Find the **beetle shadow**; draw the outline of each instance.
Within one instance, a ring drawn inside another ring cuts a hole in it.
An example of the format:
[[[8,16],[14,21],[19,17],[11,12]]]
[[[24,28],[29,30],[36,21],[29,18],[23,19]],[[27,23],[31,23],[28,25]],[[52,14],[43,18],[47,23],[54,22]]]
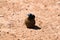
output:
[[[31,29],[37,30],[41,29],[41,28],[35,25],[35,26],[28,28]]]

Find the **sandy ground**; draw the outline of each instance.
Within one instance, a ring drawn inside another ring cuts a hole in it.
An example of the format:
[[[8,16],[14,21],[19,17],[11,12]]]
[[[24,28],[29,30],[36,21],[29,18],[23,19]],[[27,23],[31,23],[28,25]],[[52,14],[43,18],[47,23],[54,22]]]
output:
[[[60,40],[60,0],[0,0],[0,40]],[[27,18],[27,14],[28,14],[31,13],[35,15],[36,16],[35,21],[36,19],[36,25],[42,29],[36,30],[32,29],[28,29],[24,23],[25,19]]]

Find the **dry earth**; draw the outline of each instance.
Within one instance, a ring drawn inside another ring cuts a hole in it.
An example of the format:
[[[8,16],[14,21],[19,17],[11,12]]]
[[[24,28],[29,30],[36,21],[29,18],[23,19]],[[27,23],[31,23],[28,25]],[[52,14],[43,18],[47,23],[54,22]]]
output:
[[[60,0],[0,0],[0,40],[60,40]],[[36,16],[35,21],[36,19],[36,25],[40,27],[42,29],[37,30],[25,28],[27,27],[25,26],[24,22],[27,17],[27,14],[31,13],[35,15]]]

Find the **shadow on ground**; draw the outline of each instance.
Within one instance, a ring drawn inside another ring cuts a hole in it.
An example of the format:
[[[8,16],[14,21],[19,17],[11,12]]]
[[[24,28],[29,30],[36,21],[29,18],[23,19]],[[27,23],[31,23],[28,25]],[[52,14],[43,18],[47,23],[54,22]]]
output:
[[[27,29],[32,29],[37,30],[41,29],[41,28],[35,25],[34,27],[30,27]]]

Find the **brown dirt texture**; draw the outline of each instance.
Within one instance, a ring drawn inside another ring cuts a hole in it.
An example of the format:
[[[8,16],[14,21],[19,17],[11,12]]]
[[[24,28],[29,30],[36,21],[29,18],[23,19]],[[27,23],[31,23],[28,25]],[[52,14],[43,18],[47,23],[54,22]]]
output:
[[[0,40],[60,40],[60,0],[0,0]],[[25,24],[25,22],[24,24],[26,17],[27,19],[27,14],[31,13],[35,15],[35,19],[36,23],[35,25],[36,25],[42,29],[36,30],[32,29],[28,29]]]

